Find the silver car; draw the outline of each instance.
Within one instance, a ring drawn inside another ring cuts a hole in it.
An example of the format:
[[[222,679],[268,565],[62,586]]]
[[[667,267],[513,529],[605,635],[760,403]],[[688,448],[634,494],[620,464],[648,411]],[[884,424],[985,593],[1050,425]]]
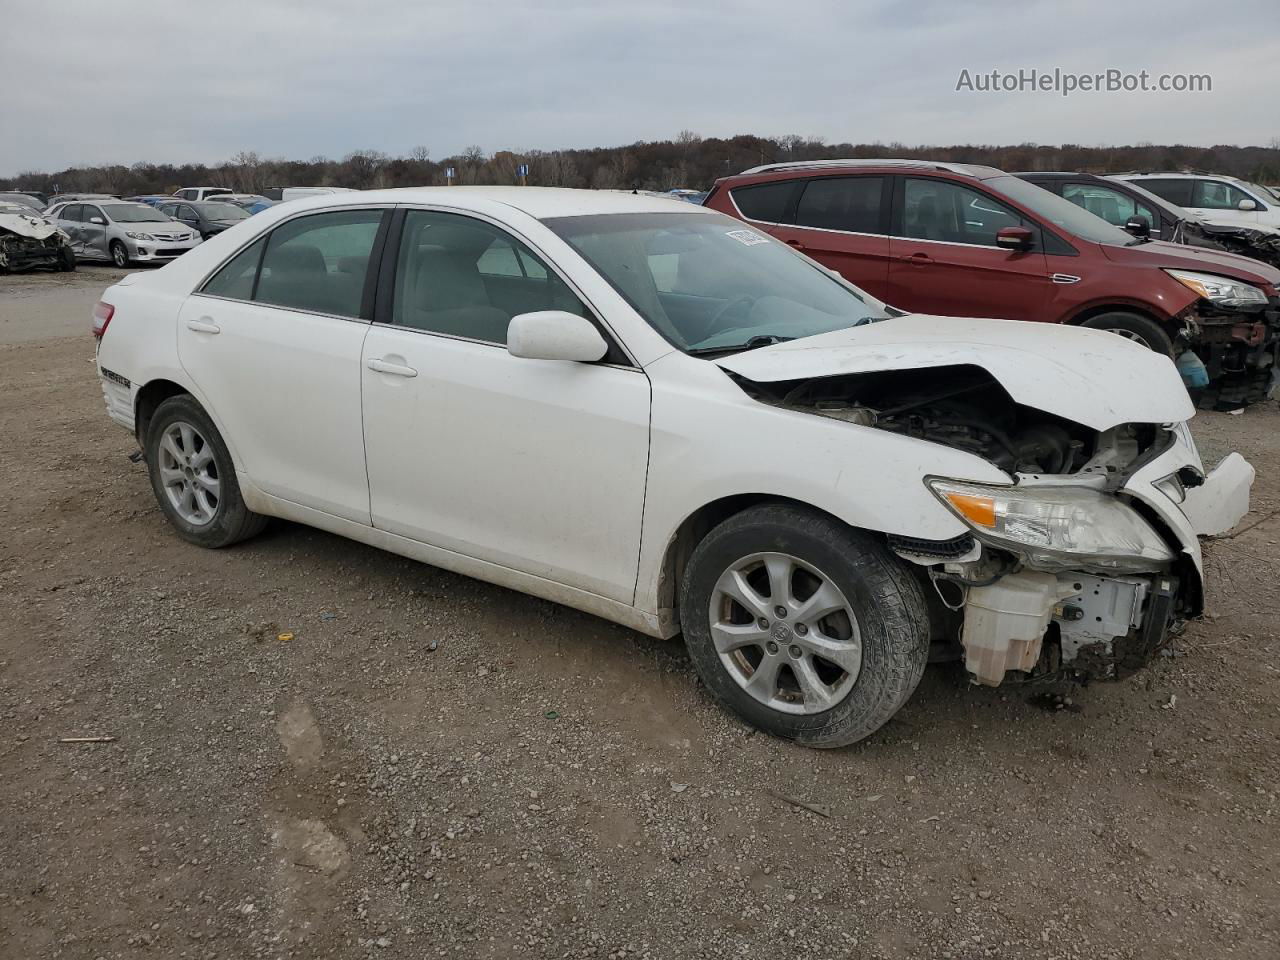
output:
[[[68,234],[73,249],[78,260],[104,260],[122,268],[133,262],[151,262],[172,260],[199,244],[202,239],[198,231],[163,214],[147,204],[111,200],[90,202],[68,202],[52,208],[48,215],[54,218],[57,226]]]

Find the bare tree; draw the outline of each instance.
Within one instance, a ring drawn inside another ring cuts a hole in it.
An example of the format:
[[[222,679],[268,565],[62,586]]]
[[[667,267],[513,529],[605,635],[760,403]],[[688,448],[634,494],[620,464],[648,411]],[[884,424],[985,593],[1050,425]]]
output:
[[[409,158],[417,163],[422,164],[428,162],[430,157],[430,152],[429,148],[423,145],[419,145],[412,148],[409,153]]]

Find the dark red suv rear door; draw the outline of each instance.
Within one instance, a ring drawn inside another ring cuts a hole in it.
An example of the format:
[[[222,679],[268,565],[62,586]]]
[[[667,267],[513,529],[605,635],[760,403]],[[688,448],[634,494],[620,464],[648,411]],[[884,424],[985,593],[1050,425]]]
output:
[[[881,298],[898,308],[921,313],[1023,320],[1042,320],[1052,290],[1038,226],[989,194],[948,179],[923,176],[898,177],[886,295]],[[1019,224],[1035,231],[1038,240],[1029,251],[1011,251],[995,246],[998,229]]]
[[[890,254],[888,205],[892,178],[876,175],[815,177],[803,183],[789,222],[776,224],[770,228],[774,235],[833,270],[879,299],[887,299]]]

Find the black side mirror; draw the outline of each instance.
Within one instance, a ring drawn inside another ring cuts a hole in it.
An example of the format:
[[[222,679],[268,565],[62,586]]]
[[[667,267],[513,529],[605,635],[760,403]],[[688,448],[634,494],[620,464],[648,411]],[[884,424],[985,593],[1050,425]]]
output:
[[[1148,238],[1151,231],[1151,226],[1145,217],[1134,216],[1127,219],[1122,228],[1137,238]]]

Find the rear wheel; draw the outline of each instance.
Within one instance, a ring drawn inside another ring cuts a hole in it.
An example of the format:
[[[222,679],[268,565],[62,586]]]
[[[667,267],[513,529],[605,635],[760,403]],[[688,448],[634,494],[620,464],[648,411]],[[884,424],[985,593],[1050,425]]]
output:
[[[1172,339],[1164,328],[1154,320],[1139,314],[1125,311],[1114,311],[1095,316],[1084,321],[1081,326],[1093,329],[1098,329],[1117,334],[1156,352],[1174,358],[1174,349]]]
[[[214,424],[200,405],[190,395],[170,397],[158,406],[149,425],[145,449],[153,491],[162,510],[180,536],[192,543],[211,548],[224,547],[257,534],[265,526],[266,518],[247,509],[241,496],[231,456]]]
[[[725,521],[706,536],[692,554],[684,579],[680,608],[686,646],[703,681],[722,702],[750,724],[778,736],[816,747],[840,747],[868,736],[890,719],[914,691],[923,673],[929,650],[928,615],[919,583],[876,539],[815,511],[796,506],[777,504],[752,508]]]

